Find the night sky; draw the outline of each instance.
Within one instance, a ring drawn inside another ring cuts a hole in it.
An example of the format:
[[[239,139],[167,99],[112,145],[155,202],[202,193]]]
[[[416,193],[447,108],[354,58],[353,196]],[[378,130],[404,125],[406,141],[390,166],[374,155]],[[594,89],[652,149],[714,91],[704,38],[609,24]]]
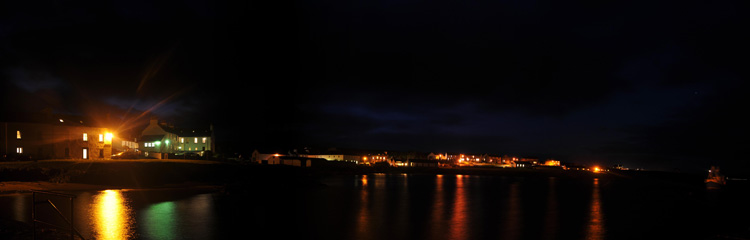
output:
[[[574,163],[612,165],[666,170],[701,171],[717,164],[728,171],[748,168],[747,86],[748,72],[747,1],[427,1],[405,0],[370,1],[334,0],[286,1],[192,1],[161,3],[143,0],[114,1],[3,1],[0,5],[0,65],[3,115],[52,109],[56,113],[90,115],[119,129],[141,129],[152,115],[182,126],[215,127],[219,150],[249,154],[254,148],[309,146],[435,152],[456,152],[556,159]]]

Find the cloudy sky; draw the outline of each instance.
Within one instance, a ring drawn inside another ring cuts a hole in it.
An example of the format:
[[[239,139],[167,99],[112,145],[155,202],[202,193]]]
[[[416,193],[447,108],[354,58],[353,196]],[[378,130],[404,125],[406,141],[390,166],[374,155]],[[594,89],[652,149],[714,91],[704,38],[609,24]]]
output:
[[[620,164],[644,168],[699,170],[714,164],[747,168],[743,150],[748,145],[745,113],[748,40],[744,33],[747,1],[418,1],[414,0],[384,1],[191,1],[165,3],[125,0],[84,2],[8,1],[0,4],[0,57],[4,114],[50,108],[56,112],[110,117],[120,124],[135,125],[154,115],[179,125],[216,126],[218,141],[228,152],[252,151],[254,147],[305,146],[501,154],[556,159],[580,163]]]

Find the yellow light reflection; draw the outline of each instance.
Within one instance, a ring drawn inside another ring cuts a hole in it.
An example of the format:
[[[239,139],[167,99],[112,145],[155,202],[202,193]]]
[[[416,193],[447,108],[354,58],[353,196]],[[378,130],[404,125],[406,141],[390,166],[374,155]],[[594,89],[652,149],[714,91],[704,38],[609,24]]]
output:
[[[105,190],[94,196],[94,200],[92,206],[91,218],[93,221],[95,239],[128,239],[133,237],[131,226],[135,223],[131,215],[132,211],[122,195],[121,190]]]
[[[586,234],[586,240],[599,240],[604,239],[604,224],[603,217],[601,209],[601,205],[599,189],[599,183],[598,178],[594,178],[594,187],[592,191],[592,199],[591,204],[589,221]]]

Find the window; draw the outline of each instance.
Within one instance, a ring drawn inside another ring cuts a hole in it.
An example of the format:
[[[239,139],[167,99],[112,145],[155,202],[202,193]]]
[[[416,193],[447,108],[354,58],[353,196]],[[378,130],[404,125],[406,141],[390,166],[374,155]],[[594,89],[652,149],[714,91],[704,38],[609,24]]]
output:
[[[23,152],[23,148],[21,147],[17,147],[16,150],[17,155],[18,154],[22,154]]]
[[[198,138],[196,138],[198,137],[194,138],[194,143],[198,143]]]
[[[103,142],[104,140],[104,135],[103,134],[99,134],[99,142]]]
[[[202,143],[206,143],[206,139],[208,138],[204,137],[202,139]]]
[[[83,141],[88,141],[88,137],[87,133],[83,133]]]
[[[82,155],[83,159],[88,159],[88,148],[83,148],[83,150]]]
[[[17,139],[21,139],[22,137],[21,138],[21,134],[20,130],[17,130]]]
[[[182,136],[180,139],[180,143],[184,143],[184,139]]]

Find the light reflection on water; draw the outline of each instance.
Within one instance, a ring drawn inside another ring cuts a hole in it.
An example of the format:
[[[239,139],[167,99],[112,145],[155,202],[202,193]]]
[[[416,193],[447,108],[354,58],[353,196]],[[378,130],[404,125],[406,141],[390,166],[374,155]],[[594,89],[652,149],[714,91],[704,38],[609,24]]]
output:
[[[451,217],[450,230],[450,239],[467,239],[467,224],[468,219],[467,215],[467,204],[468,206],[466,188],[465,184],[468,185],[468,177],[461,175],[456,175],[456,186],[454,199],[453,204],[453,209]]]
[[[105,190],[94,196],[91,205],[90,217],[93,225],[93,234],[96,239],[128,239],[133,238],[133,234],[132,227],[135,223],[133,219],[133,212],[129,204],[122,194],[122,190]]]
[[[682,200],[689,194],[676,191],[661,193],[666,190],[658,185],[615,181],[605,178],[593,179],[497,177],[459,175],[371,174],[364,176],[339,176],[325,178],[326,186],[277,190],[268,190],[239,195],[196,193],[198,191],[164,191],[114,190],[78,193],[76,200],[76,226],[86,238],[109,239],[229,239],[238,234],[246,238],[263,238],[264,234],[276,234],[279,239],[437,239],[639,239],[635,236],[656,239],[673,239],[648,237],[659,229],[643,229],[666,221],[648,220],[652,218],[666,219],[675,223],[665,226],[671,233],[681,230],[683,236],[692,235],[697,227],[681,227],[685,223],[695,226],[705,223],[704,215],[691,217],[693,213],[701,213],[701,209],[682,212],[686,209],[706,207]],[[30,195],[17,195],[0,196],[0,210],[0,217],[27,222],[30,215]],[[664,214],[632,206],[648,206],[652,201],[675,202],[683,201],[679,208],[672,208]],[[749,212],[750,207],[733,205],[742,211]],[[683,213],[675,218],[673,213]],[[701,195],[693,199],[703,200]],[[651,194],[641,194],[645,190]]]
[[[586,237],[587,240],[599,240],[604,239],[604,224],[599,190],[600,188],[599,183],[599,179],[595,177],[593,184],[592,196],[591,203],[590,214]]]
[[[511,183],[509,191],[509,197],[506,212],[504,237],[502,238],[511,240],[520,239],[520,235],[522,226],[521,224],[523,219],[521,202],[520,193],[520,184],[516,182],[517,183]]]
[[[359,217],[357,218],[358,222],[357,226],[358,234],[362,236],[367,236],[369,233],[368,229],[370,225],[369,221],[370,215],[370,209],[368,201],[368,195],[369,191],[366,189],[368,180],[367,179],[368,175],[363,175],[361,179],[363,189],[361,190],[360,201],[360,206]]]
[[[430,239],[437,239],[443,234],[439,231],[442,230],[445,223],[445,219],[444,216],[445,212],[444,207],[445,203],[444,198],[444,192],[443,188],[444,176],[442,175],[437,175],[436,180],[435,193],[433,198],[434,200],[431,215],[432,223],[430,227],[435,230],[431,232]]]
[[[555,239],[558,234],[559,223],[558,222],[558,200],[556,194],[556,178],[550,176],[549,181],[549,187],[547,201],[546,211],[544,223],[543,239],[547,240],[550,239]]]
[[[174,202],[164,202],[152,205],[145,210],[144,214],[143,223],[145,234],[157,239],[175,239],[175,220],[177,217],[175,211],[176,206]]]

